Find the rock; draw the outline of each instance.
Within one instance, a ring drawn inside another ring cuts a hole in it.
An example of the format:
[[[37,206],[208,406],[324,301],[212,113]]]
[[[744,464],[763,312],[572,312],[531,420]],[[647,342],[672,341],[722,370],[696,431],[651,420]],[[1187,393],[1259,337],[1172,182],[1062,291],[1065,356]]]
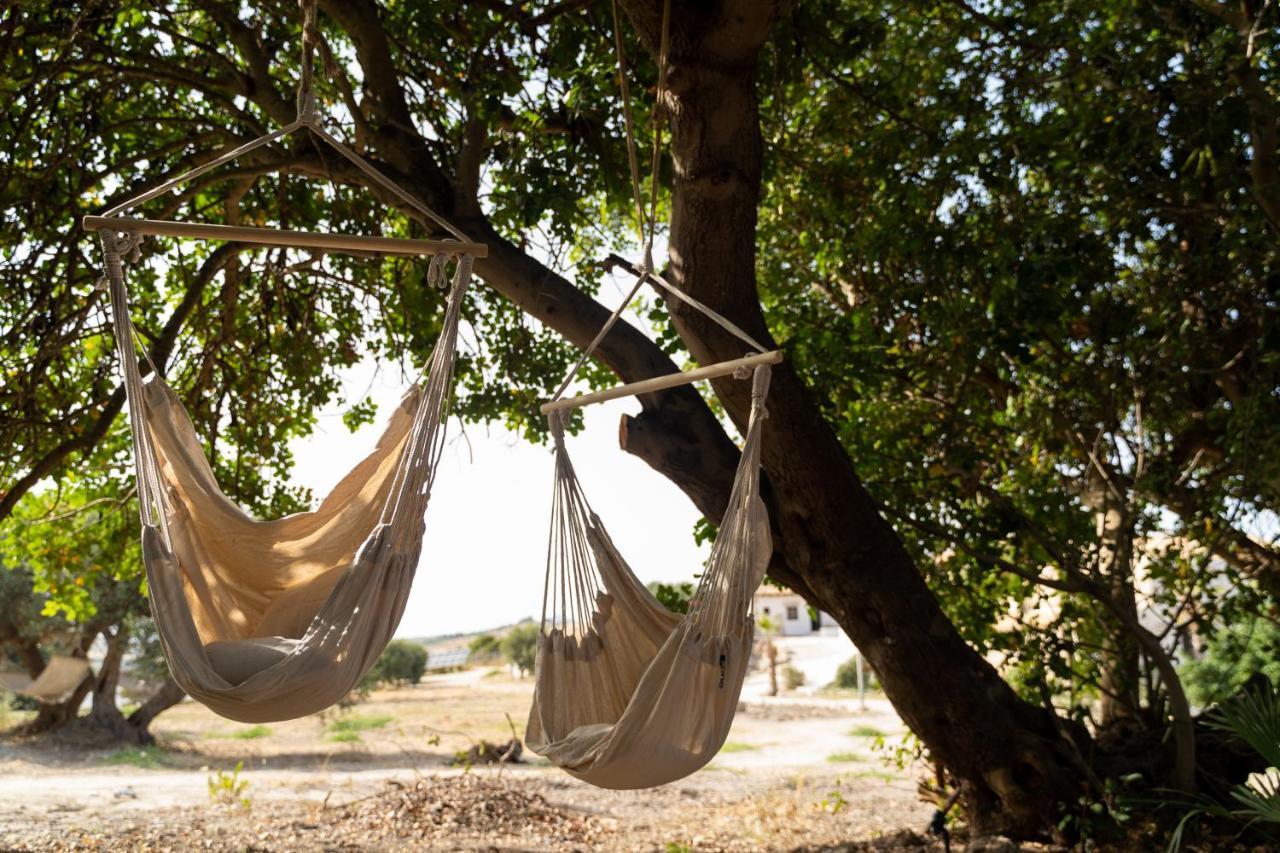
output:
[[[1010,839],[1000,836],[989,836],[971,839],[965,847],[966,853],[1019,853],[1021,847]]]

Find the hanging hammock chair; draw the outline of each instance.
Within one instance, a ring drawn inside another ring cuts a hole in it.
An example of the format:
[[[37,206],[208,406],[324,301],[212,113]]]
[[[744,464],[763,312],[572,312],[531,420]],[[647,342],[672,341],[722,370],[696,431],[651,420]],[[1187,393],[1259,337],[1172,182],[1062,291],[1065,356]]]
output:
[[[729,503],[709,560],[684,617],[667,611],[635,576],[585,499],[564,443],[564,409],[550,413],[556,465],[553,511],[542,624],[535,667],[535,693],[525,735],[528,747],[581,780],[604,788],[629,789],[661,785],[691,774],[711,760],[724,743],[733,719],[752,649],[754,626],[751,603],[766,570],[772,549],[767,513],[759,496],[760,445],[771,366],[766,363],[755,366],[750,420]]]
[[[768,517],[759,493],[759,470],[766,397],[773,365],[781,361],[781,353],[767,350],[733,323],[666,281],[652,266],[662,116],[655,103],[651,188],[646,216],[632,129],[626,70],[616,1],[612,6],[633,192],[644,255],[633,285],[542,409],[548,416],[555,449],[555,483],[543,607],[535,669],[535,692],[525,734],[526,746],[579,779],[603,788],[630,789],[657,786],[685,777],[707,764],[723,745],[735,713],[754,638],[753,598],[773,553]],[[751,406],[745,438],[731,493],[712,551],[685,616],[668,612],[635,576],[586,500],[565,446],[564,429],[571,408],[729,375],[752,380]],[[561,396],[644,284],[649,282],[700,313],[755,351],[746,357],[565,399]],[[671,2],[664,2],[657,100],[665,91]]]
[[[402,615],[419,559],[427,504],[444,437],[443,418],[452,378],[460,309],[476,257],[485,256],[485,246],[467,242],[461,233],[323,129],[316,114],[310,89],[301,91],[299,119],[94,217],[85,217],[85,228],[100,231],[115,335],[127,396],[143,529],[142,544],[152,612],[172,676],[187,693],[223,716],[243,722],[267,722],[294,718],[320,711],[343,698],[371,668],[391,638]],[[422,378],[409,389],[372,452],[340,481],[317,509],[274,520],[252,519],[220,490],[187,411],[157,369],[144,381],[139,366],[121,257],[137,259],[139,234],[197,237],[334,251],[430,256],[427,280],[448,290],[444,323]],[[308,129],[391,193],[430,217],[457,239],[414,240],[235,227],[126,218],[120,213],[298,129]],[[451,284],[445,271],[450,260],[455,264]]]

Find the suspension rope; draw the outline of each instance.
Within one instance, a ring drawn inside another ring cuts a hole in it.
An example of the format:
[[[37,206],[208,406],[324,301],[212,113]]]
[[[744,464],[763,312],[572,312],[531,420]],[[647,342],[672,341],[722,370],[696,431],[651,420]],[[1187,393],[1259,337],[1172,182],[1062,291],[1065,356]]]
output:
[[[636,211],[636,225],[643,249],[643,258],[634,271],[638,280],[599,330],[553,393],[552,401],[560,399],[579,372],[620,318],[623,312],[646,282],[652,283],[700,313],[759,353],[767,352],[765,347],[728,319],[670,283],[656,272],[652,252],[656,229],[663,133],[664,101],[666,97],[670,47],[671,0],[664,0],[659,47],[658,78],[651,118],[653,128],[647,213],[639,170],[638,145],[636,141],[632,113],[627,61],[617,0],[610,0],[632,193]]]
[[[317,24],[317,0],[299,0],[302,16],[302,44],[297,100],[298,115],[294,120],[276,130],[259,137],[135,196],[130,197],[107,210],[102,216],[117,216],[229,162],[305,127],[318,136],[380,187],[427,218],[460,242],[472,242],[463,232],[413,194],[324,129],[315,90],[315,49],[322,41]],[[120,230],[127,231],[127,223],[121,223]]]

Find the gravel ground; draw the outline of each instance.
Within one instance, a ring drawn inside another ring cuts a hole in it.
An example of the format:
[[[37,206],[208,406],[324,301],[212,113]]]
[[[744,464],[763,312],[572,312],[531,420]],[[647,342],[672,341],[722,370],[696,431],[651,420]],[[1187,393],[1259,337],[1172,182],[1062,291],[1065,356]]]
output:
[[[0,818],[0,850],[297,850],[301,851],[462,850],[571,850],[740,851],[769,849],[928,850],[936,847],[918,836],[879,824],[874,785],[861,790],[843,780],[829,779],[826,786],[775,780],[741,796],[726,796],[675,785],[644,792],[611,792],[535,775],[484,773],[423,777],[409,783],[388,779],[377,792],[342,802],[268,800],[249,804],[183,808],[50,811]],[[890,825],[901,817],[899,796],[881,796],[880,806],[892,806]]]

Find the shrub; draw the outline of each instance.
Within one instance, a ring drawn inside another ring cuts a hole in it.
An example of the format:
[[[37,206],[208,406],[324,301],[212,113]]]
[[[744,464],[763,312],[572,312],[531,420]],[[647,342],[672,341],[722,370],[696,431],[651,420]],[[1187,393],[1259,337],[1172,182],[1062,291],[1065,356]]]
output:
[[[788,665],[783,668],[784,682],[787,690],[794,690],[802,686],[806,683],[806,677],[804,672],[794,666]]]
[[[1236,695],[1249,680],[1260,673],[1274,684],[1280,684],[1280,625],[1266,618],[1255,616],[1223,628],[1209,638],[1202,659],[1189,661],[1181,667],[1180,673],[1188,694],[1192,701],[1200,705],[1208,705]]]
[[[491,660],[502,655],[500,640],[491,634],[482,634],[472,639],[469,645],[468,661],[475,661]]]
[[[392,640],[364,680],[370,684],[416,684],[424,674],[428,660],[428,651],[419,643],[408,640]]]
[[[834,680],[830,686],[835,688],[850,689],[857,687],[857,660],[856,656],[841,664],[838,668]],[[864,662],[864,672],[865,686],[869,690],[878,688],[878,681],[873,670]]]
[[[540,629],[538,625],[533,623],[527,623],[513,628],[501,639],[501,648],[503,656],[511,663],[518,668],[521,674],[532,672],[535,664],[537,645]]]

